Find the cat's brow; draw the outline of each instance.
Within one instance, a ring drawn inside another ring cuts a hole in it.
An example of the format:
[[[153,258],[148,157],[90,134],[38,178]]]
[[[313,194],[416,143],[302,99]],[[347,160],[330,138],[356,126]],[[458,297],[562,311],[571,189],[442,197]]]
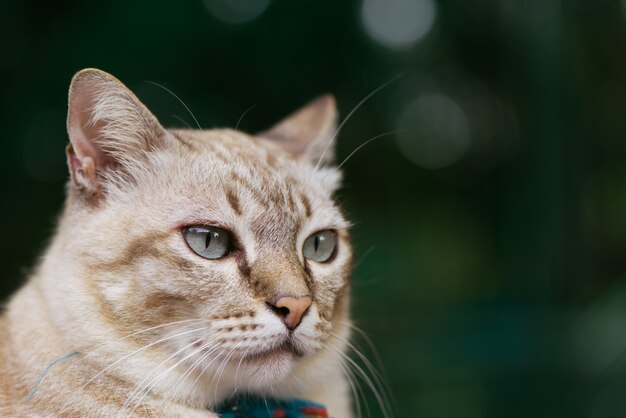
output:
[[[311,203],[308,197],[303,193],[301,193],[300,196],[301,197],[301,201],[305,210],[305,217],[310,218],[312,214]]]
[[[229,203],[234,212],[238,215],[241,215],[242,213],[239,199],[236,194],[232,190],[228,189],[226,191],[226,196]]]

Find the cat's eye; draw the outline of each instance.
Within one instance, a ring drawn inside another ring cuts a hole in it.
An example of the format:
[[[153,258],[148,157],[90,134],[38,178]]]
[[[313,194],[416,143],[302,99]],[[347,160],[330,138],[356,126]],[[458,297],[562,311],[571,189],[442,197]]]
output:
[[[336,244],[336,232],[332,230],[322,230],[324,231],[319,231],[313,234],[306,239],[303,245],[303,254],[305,258],[322,263],[327,261],[334,255]]]
[[[223,257],[231,251],[232,247],[232,242],[230,234],[226,231],[217,227],[207,226],[192,226],[183,228],[183,237],[191,249],[200,256],[207,259],[218,259]]]

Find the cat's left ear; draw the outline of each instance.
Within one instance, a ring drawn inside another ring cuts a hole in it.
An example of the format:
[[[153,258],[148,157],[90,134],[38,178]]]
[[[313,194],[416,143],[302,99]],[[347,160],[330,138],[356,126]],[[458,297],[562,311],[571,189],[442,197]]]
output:
[[[296,157],[303,159],[315,165],[320,164],[330,164],[334,161],[335,147],[335,138],[338,115],[335,98],[328,94],[319,97],[281,121],[272,128],[257,135],[262,139],[267,139],[278,144],[284,149]]]
[[[97,69],[86,69],[77,73],[73,78],[70,86],[67,125],[70,143],[67,149],[68,162],[73,186],[90,197],[99,198],[102,194],[104,181],[109,173],[128,173],[130,167],[140,164],[146,154],[155,149],[164,147],[171,139],[154,115],[146,108],[132,92],[112,75]]]

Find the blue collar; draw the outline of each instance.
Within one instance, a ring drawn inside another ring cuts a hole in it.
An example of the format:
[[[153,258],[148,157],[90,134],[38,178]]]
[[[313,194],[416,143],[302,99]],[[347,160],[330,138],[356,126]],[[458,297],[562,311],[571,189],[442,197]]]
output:
[[[327,418],[329,417],[325,407],[320,404],[308,401],[296,399],[290,400],[279,400],[268,398],[262,398],[250,395],[251,396],[239,397],[230,399],[223,403],[216,411],[221,418]]]

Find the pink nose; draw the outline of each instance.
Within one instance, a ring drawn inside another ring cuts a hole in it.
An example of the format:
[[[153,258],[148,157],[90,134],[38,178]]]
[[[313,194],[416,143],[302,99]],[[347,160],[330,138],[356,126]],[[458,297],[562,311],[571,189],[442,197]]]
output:
[[[312,299],[309,296],[303,297],[280,296],[267,303],[268,305],[277,316],[279,316],[290,330],[294,330],[300,323],[304,315],[305,315],[312,303]]]

